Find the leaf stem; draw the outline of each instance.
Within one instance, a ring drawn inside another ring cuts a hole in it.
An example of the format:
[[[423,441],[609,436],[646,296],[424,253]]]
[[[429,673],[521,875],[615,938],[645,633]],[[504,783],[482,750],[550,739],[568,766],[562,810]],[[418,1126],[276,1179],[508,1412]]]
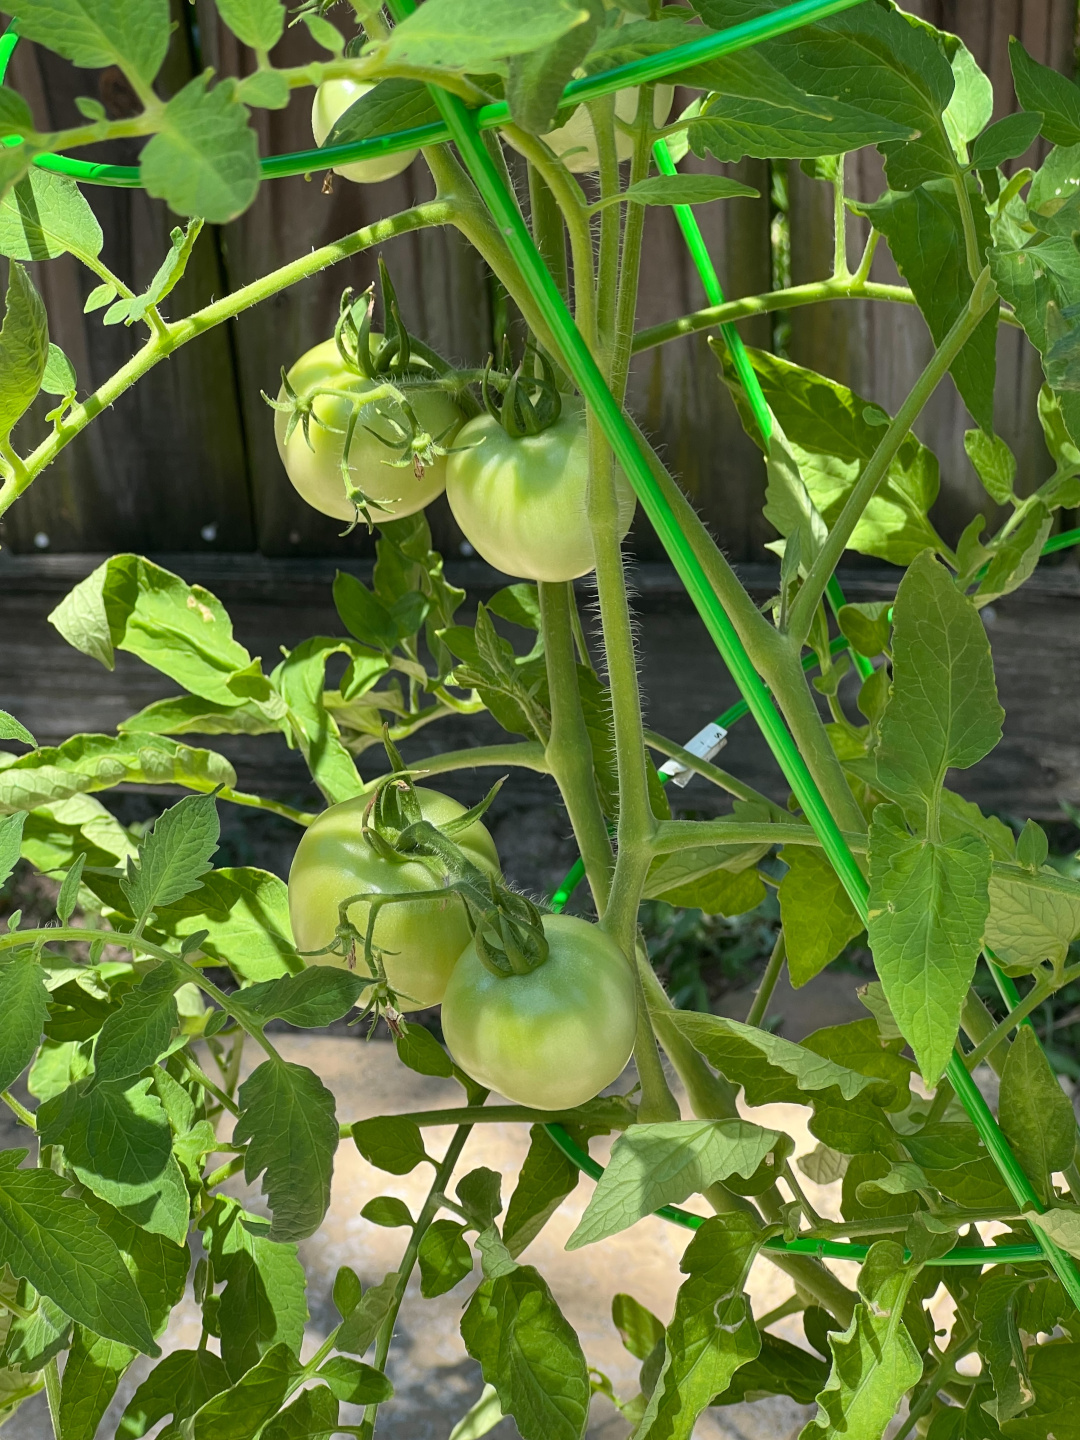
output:
[[[61,1425],[61,1384],[57,1359],[54,1355],[44,1367],[44,1378],[49,1414],[53,1432],[54,1440],[64,1440]]]
[[[987,267],[981,274],[964,309],[924,370],[889,426],[844,504],[791,607],[787,633],[800,648],[805,641],[828,583],[869,503],[885,480],[888,469],[918,416],[966,343],[996,300],[997,294]]]
[[[239,1106],[208,1076],[204,1072],[187,1050],[177,1051],[179,1059],[190,1076],[203,1088],[216,1099],[223,1109],[238,1118],[241,1112]]]
[[[549,766],[545,754],[545,748],[539,741],[522,741],[524,742],[471,747],[424,758],[406,766],[410,773],[417,777],[447,773],[463,769],[514,766],[549,774]],[[365,784],[361,793],[368,794],[378,788],[386,777],[380,775]]]
[[[314,813],[302,811],[276,800],[246,792],[232,790],[228,787],[224,787],[217,792],[220,799],[243,806],[260,809],[287,819],[302,827],[307,827],[317,818]]]
[[[768,807],[779,821],[788,821],[791,813],[777,805],[766,796],[728,772],[695,755],[670,739],[646,728],[644,732],[645,742],[649,748],[670,759],[675,759],[719,788],[737,798]]]
[[[36,1119],[33,1113],[23,1106],[12,1096],[8,1090],[2,1090],[0,1094],[0,1098],[15,1115],[20,1123],[33,1131],[36,1131]]]
[[[556,1123],[566,1125],[582,1124],[583,1117],[579,1110],[550,1111],[538,1110],[528,1106],[507,1104],[490,1106],[474,1105],[452,1106],[447,1108],[404,1113],[389,1118],[409,1120],[421,1127],[435,1127],[483,1123]],[[364,1122],[343,1122],[340,1126],[340,1138],[351,1138],[353,1125]]]
[[[768,1006],[781,975],[787,957],[784,932],[782,928],[778,933],[766,968],[745,1021],[749,1025],[760,1027],[764,1019]]]

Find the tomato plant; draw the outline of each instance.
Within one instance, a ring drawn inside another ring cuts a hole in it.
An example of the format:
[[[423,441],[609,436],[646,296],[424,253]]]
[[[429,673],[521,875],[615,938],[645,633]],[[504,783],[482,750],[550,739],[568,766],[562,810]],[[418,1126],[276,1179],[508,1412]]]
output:
[[[92,1440],[117,1394],[125,1410],[113,1434],[279,1440],[392,1431],[398,1316],[417,1268],[422,1298],[461,1289],[461,1338],[486,1387],[452,1435],[479,1438],[507,1416],[524,1440],[582,1440],[593,1405],[615,1405],[638,1440],[688,1440],[704,1411],[774,1395],[807,1407],[803,1440],[1063,1440],[1075,1432],[1080,1331],[1080,1172],[1074,1111],[1028,1018],[1079,979],[1080,880],[1053,864],[1037,822],[1011,827],[962,796],[952,776],[991,754],[1003,732],[985,611],[1023,586],[1043,556],[1080,539],[1060,518],[1080,506],[1078,115],[1075,86],[1011,42],[1012,93],[999,93],[960,39],[881,0],[696,0],[674,7],[643,0],[303,0],[216,0],[216,17],[248,52],[230,76],[208,70],[165,99],[172,28],[166,0],[19,0],[19,32],[63,62],[120,72],[133,99],[121,118],[84,95],[69,129],[45,134],[13,86],[0,89],[0,251],[8,260],[0,358],[0,517],[129,387],[203,334],[359,253],[433,226],[453,227],[486,264],[500,319],[487,365],[467,369],[407,329],[381,254],[379,295],[346,287],[314,351],[280,355],[282,389],[267,402],[288,478],[317,510],[377,530],[375,565],[333,583],[340,633],[303,639],[268,666],[246,649],[218,597],[138,554],[112,553],[49,616],[72,647],[111,670],[119,650],[166,675],[176,691],[105,733],[41,747],[18,717],[0,711],[0,880],[21,860],[54,884],[55,916],[0,933],[0,1095],[26,1142],[0,1154],[0,1423],[44,1389],[54,1440]],[[626,401],[632,355],[707,331],[707,383],[726,388],[763,457],[764,512],[780,562],[770,603],[755,604]],[[369,182],[424,156],[429,195],[182,315],[178,287],[193,254],[281,174],[314,174],[313,155],[261,156],[251,111],[284,109],[293,94],[312,118],[324,168]],[[611,1319],[641,1371],[630,1390],[593,1367],[547,1282],[523,1254],[584,1173],[589,1196],[568,1248],[601,1243],[653,1216],[691,1232],[670,1317],[616,1293]],[[645,726],[623,545],[638,500],[743,697],[684,745]],[[833,269],[819,278],[726,302],[693,207],[755,193],[716,168],[743,158],[801,166],[832,202]],[[923,317],[929,359],[895,414],[826,374],[743,343],[736,322],[763,313],[873,303]],[[644,903],[731,917],[754,912],[771,889],[780,928],[745,1022],[676,1007],[650,964],[639,926]],[[368,1286],[345,1264],[330,1296],[339,1318],[304,1348],[307,1279],[296,1247],[324,1222],[341,1143],[392,1176],[431,1166],[430,1188],[416,1215],[394,1194],[356,1205],[365,1223],[408,1229],[396,1267]],[[322,1077],[285,1057],[275,1026],[319,1029],[345,1017],[384,1024],[402,1065],[459,1091],[450,1107],[342,1118]],[[496,787],[466,809],[431,787],[444,774],[525,769],[549,777],[581,858],[550,902],[498,867]],[[780,975],[803,987],[864,933],[878,977],[862,991],[866,1013],[792,1043],[765,1024]],[[136,185],[183,221],[144,293],[107,266],[91,185]],[[913,428],[948,376],[972,420],[963,443],[986,503],[958,537],[936,529],[939,461]],[[673,208],[710,305],[635,332],[649,207]],[[1039,365],[1047,479],[1025,472],[995,426],[998,336],[1007,329]],[[136,337],[131,355],[95,388],[62,351],[64,284],[37,289],[44,266],[68,253],[88,270],[86,314]],[[271,737],[299,752],[325,805],[318,815],[241,787],[229,758],[203,741],[222,734]],[[222,805],[281,816],[298,830],[291,881],[250,865],[214,867]],[[474,605],[446,572],[423,510],[444,486],[467,539],[514,582]],[[456,1175],[473,1127],[498,1122],[533,1127],[508,1205],[491,1169]],[[750,715],[779,764],[768,795],[714,762],[726,731]],[[849,550],[896,567],[896,594],[876,604],[845,604],[835,570]],[[98,795],[125,783],[178,793],[151,827],[125,828]],[[665,781],[697,777],[732,800],[719,819],[672,812]],[[416,743],[449,715],[487,717],[458,750]],[[305,25],[321,58],[290,67],[273,59],[287,23]],[[885,173],[877,198],[855,193],[853,153],[873,148]],[[754,1266],[782,1270],[783,1303],[754,1313]],[[809,1112],[810,1154],[775,1124],[778,1103]],[[139,143],[137,167],[80,158],[120,143]],[[198,1344],[181,1346],[185,1293],[202,1318]],[[854,264],[845,222],[854,212],[870,235]],[[268,1219],[229,1183],[260,1183]],[[903,283],[876,278],[886,251]],[[606,1166],[587,1147],[611,1136]],[[693,94],[673,117],[673,84]]]

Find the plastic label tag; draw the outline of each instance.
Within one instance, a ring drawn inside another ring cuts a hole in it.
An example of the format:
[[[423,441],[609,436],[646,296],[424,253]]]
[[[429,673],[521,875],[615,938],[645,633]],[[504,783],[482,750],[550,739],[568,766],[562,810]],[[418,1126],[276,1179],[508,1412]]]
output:
[[[682,747],[700,759],[710,761],[726,743],[727,731],[716,723],[709,723]],[[692,769],[676,759],[668,759],[659,769],[659,774],[668,776],[681,788],[685,788],[695,773]]]

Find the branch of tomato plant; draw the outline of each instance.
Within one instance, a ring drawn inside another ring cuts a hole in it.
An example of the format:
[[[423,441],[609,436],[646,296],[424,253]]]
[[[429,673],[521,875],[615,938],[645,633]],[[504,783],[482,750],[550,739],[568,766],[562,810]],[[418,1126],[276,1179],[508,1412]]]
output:
[[[624,402],[629,371],[639,286],[645,206],[628,200],[624,205],[623,254],[619,283],[609,384],[613,395],[620,404]],[[649,172],[652,154],[651,145],[653,137],[653,86],[641,86],[638,95],[638,106],[634,124],[634,149],[631,161],[628,189],[646,178]]]
[[[402,234],[430,226],[454,223],[455,203],[437,198],[361,229],[301,257],[167,327],[167,335],[153,334],[134,356],[56,424],[52,432],[25,459],[25,473],[21,479],[11,478],[0,487],[0,516],[83,429],[153,367],[184,344],[285,289],[354,254]]]
[[[540,773],[550,773],[544,747],[538,740],[474,747],[423,758],[408,767],[409,773],[417,778],[465,769],[512,766],[528,769]],[[380,774],[364,784],[360,794],[370,794],[381,785],[385,777]]]
[[[1064,970],[1058,976],[1050,975],[1041,977],[1016,1006],[964,1056],[964,1062],[969,1071],[986,1059],[993,1063],[993,1053],[1013,1029],[1017,1027],[1035,1010],[1058,990],[1080,978],[1080,965],[1075,965]]]
[[[571,612],[574,601],[571,583],[540,583],[538,588],[551,714],[551,727],[545,754],[546,767],[559,786],[580,852],[598,914],[603,914],[608,902],[614,866],[614,856],[597,789],[591,742],[581,702]]]
[[[399,1268],[397,1284],[389,1310],[376,1338],[376,1347],[373,1363],[377,1370],[384,1372],[398,1314],[413,1268],[416,1263],[422,1239],[441,1206],[445,1191],[471,1130],[471,1125],[459,1125],[436,1169],[431,1188],[418,1216]],[[375,1404],[366,1408],[360,1433],[364,1440],[370,1440],[374,1433],[379,1405]],[[481,1102],[488,1092],[479,1090],[477,1097]]]
[[[978,1329],[972,1329],[955,1338],[940,1358],[936,1366],[913,1399],[904,1422],[894,1435],[891,1440],[906,1440],[932,1405],[938,1393],[956,1378],[958,1362],[974,1348],[979,1334]]]
[[[644,734],[647,747],[668,758],[677,760],[686,767],[734,797],[759,805],[764,805],[778,821],[790,821],[790,813],[763,794],[728,772],[694,754],[670,739],[646,728]]]
[[[616,319],[620,274],[620,246],[624,206],[609,203],[600,211],[600,230],[597,257],[597,308],[595,357],[603,374],[610,384],[616,337]],[[597,142],[601,200],[610,200],[621,192],[615,121],[615,95],[608,94],[586,105]]]
[[[658,822],[651,843],[653,854],[669,854],[707,844],[781,844],[808,845],[820,848],[821,841],[807,824],[793,821],[745,821],[723,817],[712,821],[696,821],[676,820]],[[844,840],[856,854],[865,853],[867,846],[865,833],[844,832]]]
[[[988,267],[981,272],[965,307],[920,376],[890,424],[848,497],[792,603],[788,617],[787,634],[792,643],[801,649],[810,631],[816,609],[862,515],[886,477],[888,469],[918,416],[962,349],[997,299],[997,293]]]
[[[296,824],[305,827],[311,824],[316,817],[313,813],[299,810],[279,801],[246,792],[235,791],[227,787],[223,787],[217,792],[220,799],[246,807],[257,808],[290,820]]]
[[[761,1026],[766,1014],[768,1006],[784,967],[787,958],[784,932],[782,928],[778,931],[770,957],[744,1023],[754,1026]]]

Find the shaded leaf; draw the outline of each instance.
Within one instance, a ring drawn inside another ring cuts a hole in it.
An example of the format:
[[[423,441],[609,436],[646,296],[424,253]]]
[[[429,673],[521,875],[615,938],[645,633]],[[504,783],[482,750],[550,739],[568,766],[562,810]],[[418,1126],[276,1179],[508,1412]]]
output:
[[[862,932],[863,926],[835,872],[821,850],[809,847],[785,845],[781,857],[789,867],[780,884],[778,894],[792,986],[799,989],[839,955],[846,943]]]
[[[223,224],[241,214],[256,196],[260,177],[257,138],[248,123],[248,110],[238,97],[236,81],[227,78],[208,90],[206,76],[196,76],[166,103],[162,129],[154,134],[141,153],[140,172],[143,186],[152,197],[162,199],[179,215],[198,217],[212,224]]]
[[[310,1069],[292,1063],[266,1060],[243,1082],[237,1095],[242,1110],[234,1131],[235,1144],[248,1142],[245,1160],[245,1178],[250,1182],[263,1173],[262,1187],[273,1215],[269,1239],[285,1241],[304,1239],[319,1227],[329,1205],[333,1158],[339,1138],[333,1095]]]
[[[0,1030],[0,1089],[6,1090],[16,1080],[33,1058],[41,1041],[43,1028],[48,1014],[48,993],[44,983],[40,962],[31,954],[21,951],[0,966],[0,1013],[5,1018]],[[0,861],[0,874],[4,867]]]
[[[1077,1144],[1076,1124],[1071,1102],[1062,1089],[1031,1026],[1021,1024],[1009,1049],[1001,1077],[999,1104],[999,1122],[1019,1163],[1045,1205],[1053,1199],[1051,1177],[1054,1172],[1065,1170],[1072,1162]]]

